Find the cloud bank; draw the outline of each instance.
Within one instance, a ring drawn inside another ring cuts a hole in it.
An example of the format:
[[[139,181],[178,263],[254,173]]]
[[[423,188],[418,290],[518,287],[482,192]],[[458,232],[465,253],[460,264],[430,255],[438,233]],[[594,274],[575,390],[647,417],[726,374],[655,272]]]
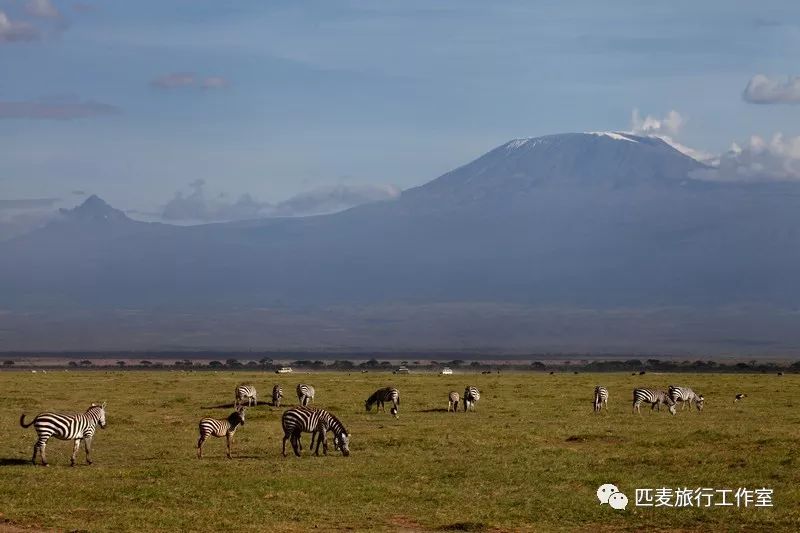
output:
[[[5,12],[0,11],[0,45],[8,43],[31,41],[38,40],[41,36],[40,31],[35,27],[27,22],[15,21],[10,19]]]
[[[662,119],[648,114],[643,118],[637,108],[632,110],[630,132],[637,135],[657,137],[663,140],[677,150],[703,163],[712,164],[716,159],[714,155],[708,152],[689,147],[677,141],[676,138],[688,120],[676,110],[670,110]]]
[[[228,80],[220,76],[199,76],[193,73],[188,73],[176,72],[160,76],[150,81],[150,86],[157,89],[168,90],[186,88],[219,89],[228,87],[230,84]]]
[[[34,101],[0,101],[0,119],[28,119],[51,120],[69,120],[118,114],[121,110],[114,106],[89,100],[85,101],[75,100],[57,100],[53,101],[38,100]]]
[[[160,214],[161,219],[176,222],[211,222],[241,220],[270,217],[283,217],[306,216],[331,213],[344,210],[361,204],[395,198],[400,194],[400,190],[394,186],[382,185],[340,185],[332,187],[320,188],[298,194],[284,201],[276,203],[261,202],[249,194],[242,195],[234,201],[228,200],[223,194],[211,199],[205,194],[205,180],[196,180],[189,185],[191,190],[188,194],[178,191],[164,207]]]
[[[758,136],[753,136],[745,143],[733,143],[731,149],[720,156],[719,163],[713,168],[693,173],[692,178],[720,181],[751,182],[768,181],[795,181],[800,180],[800,137],[784,137],[782,133],[777,133],[768,141]]]
[[[749,103],[760,104],[795,104],[800,103],[800,76],[793,76],[789,77],[785,80],[772,79],[762,74],[757,74],[748,83],[743,92],[743,99]]]
[[[57,198],[31,198],[27,199],[0,199],[0,241],[24,234],[45,224],[56,216],[55,204],[61,200]]]

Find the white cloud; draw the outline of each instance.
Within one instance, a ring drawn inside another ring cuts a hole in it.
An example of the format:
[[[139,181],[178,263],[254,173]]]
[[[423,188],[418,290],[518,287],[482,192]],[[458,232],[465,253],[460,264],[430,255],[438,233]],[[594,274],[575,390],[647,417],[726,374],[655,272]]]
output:
[[[651,115],[642,118],[638,109],[632,110],[631,127],[632,132],[638,135],[661,136],[677,136],[686,121],[683,116],[678,112],[674,110],[669,111],[666,116],[662,118],[658,118]]]
[[[760,181],[791,181],[800,180],[800,137],[784,137],[782,133],[777,133],[768,141],[759,136],[753,136],[745,143],[733,143],[731,149],[720,156],[719,162],[715,168],[694,172],[692,178],[719,181],[753,182]]]
[[[690,157],[707,164],[714,162],[715,158],[711,153],[689,147],[675,140],[688,120],[676,110],[671,110],[662,118],[649,115],[642,117],[638,109],[633,109],[631,117],[631,133],[638,135],[656,137],[661,139],[677,150]]]
[[[29,23],[11,20],[3,11],[0,11],[0,45],[7,43],[29,41],[40,39],[40,31]]]
[[[61,17],[61,13],[50,0],[26,0],[24,7],[26,13],[31,16],[41,18],[57,19]]]
[[[754,75],[748,83],[743,93],[743,99],[748,102],[758,104],[793,104],[800,103],[800,76],[789,77],[785,80],[772,79],[762,74]]]
[[[283,217],[306,216],[337,212],[365,203],[390,199],[398,196],[401,192],[398,188],[388,185],[340,185],[332,187],[320,188],[301,193],[281,202],[273,203],[259,201],[249,194],[242,195],[234,201],[230,201],[222,194],[211,199],[205,194],[205,180],[196,180],[190,184],[190,193],[177,192],[165,206],[160,214],[160,218],[170,221],[181,222],[207,222],[241,220],[270,217]]]

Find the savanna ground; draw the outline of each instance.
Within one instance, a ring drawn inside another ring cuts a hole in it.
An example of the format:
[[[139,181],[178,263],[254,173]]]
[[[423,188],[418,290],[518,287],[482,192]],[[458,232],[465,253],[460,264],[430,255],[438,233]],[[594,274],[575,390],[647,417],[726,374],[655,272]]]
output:
[[[0,518],[15,526],[72,530],[152,531],[353,529],[594,531],[599,530],[739,530],[800,531],[800,376],[687,374],[544,374],[524,373],[397,376],[386,373],[330,373],[281,375],[253,372],[51,372],[46,373],[0,372]],[[283,384],[287,405],[295,403],[294,387],[301,380],[317,387],[316,406],[333,410],[352,432],[351,456],[309,457],[306,434],[303,458],[281,456],[280,410],[264,404],[248,410],[246,425],[236,433],[233,460],[224,459],[224,439],[209,440],[202,461],[195,458],[198,420],[204,416],[225,417],[232,409],[212,406],[231,404],[235,384],[253,382],[266,402],[274,382]],[[49,469],[29,465],[35,431],[19,428],[19,414],[34,415],[43,410],[82,411],[93,401],[107,401],[108,428],[94,437],[94,465],[86,467],[82,449],[77,468],[68,467],[72,444],[52,439],[48,445]],[[634,488],[773,488],[773,508],[647,508],[634,506]],[[636,386],[666,387],[670,383],[689,385],[706,396],[706,410],[631,414],[631,389]],[[363,400],[378,387],[394,383],[401,391],[400,419],[365,411]],[[446,413],[447,392],[476,384],[483,393],[475,413]],[[626,512],[599,505],[595,492],[602,483],[615,483],[631,500]],[[594,385],[605,384],[611,392],[610,411],[593,415],[591,398]],[[736,392],[749,394],[742,403],[731,403]]]

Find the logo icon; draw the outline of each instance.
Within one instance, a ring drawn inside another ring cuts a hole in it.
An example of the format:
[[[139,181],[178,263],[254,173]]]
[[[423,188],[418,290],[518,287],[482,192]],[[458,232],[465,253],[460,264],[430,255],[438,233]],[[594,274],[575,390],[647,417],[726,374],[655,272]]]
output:
[[[612,484],[607,483],[600,486],[597,490],[597,497],[601,504],[609,504],[609,506],[616,510],[622,510],[626,509],[628,502],[627,496],[619,491],[618,487]]]

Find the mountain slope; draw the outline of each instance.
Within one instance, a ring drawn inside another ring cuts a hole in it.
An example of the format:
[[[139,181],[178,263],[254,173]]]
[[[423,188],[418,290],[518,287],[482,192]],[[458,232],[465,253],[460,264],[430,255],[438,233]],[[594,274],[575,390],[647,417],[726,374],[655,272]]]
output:
[[[587,133],[514,140],[422,186],[406,191],[396,200],[367,204],[333,215],[182,227],[133,221],[96,198],[32,234],[0,245],[0,309],[186,308],[207,313],[252,307],[305,308],[309,306],[491,302],[540,307],[645,308],[680,305],[695,308],[754,304],[792,308],[800,299],[800,235],[797,229],[800,186],[789,183],[727,184],[693,181],[689,173],[704,166],[657,139],[618,133]]]

